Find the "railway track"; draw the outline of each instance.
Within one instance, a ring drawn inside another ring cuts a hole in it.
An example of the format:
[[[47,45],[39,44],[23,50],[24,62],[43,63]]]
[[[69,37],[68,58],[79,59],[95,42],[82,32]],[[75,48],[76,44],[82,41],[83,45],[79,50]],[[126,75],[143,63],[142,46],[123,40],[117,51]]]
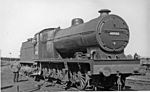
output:
[[[128,83],[130,84],[134,84],[135,86],[135,84],[138,85],[149,85],[150,87],[150,81],[137,80],[128,79]]]
[[[145,75],[147,76],[137,76],[129,78],[126,80],[126,85],[130,86],[131,88],[132,89],[140,91],[145,91],[150,90],[150,76],[148,75],[149,76]]]

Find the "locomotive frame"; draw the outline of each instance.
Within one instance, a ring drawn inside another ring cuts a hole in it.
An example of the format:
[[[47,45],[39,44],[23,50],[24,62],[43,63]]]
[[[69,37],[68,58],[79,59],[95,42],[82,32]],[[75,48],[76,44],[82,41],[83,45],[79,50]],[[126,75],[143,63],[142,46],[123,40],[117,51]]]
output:
[[[140,60],[131,59],[129,60],[122,60],[120,63],[120,60],[96,60],[78,59],[44,59],[42,60],[35,60],[35,61],[40,68],[41,71],[44,68],[49,68],[53,69],[53,68],[61,70],[64,69],[69,70],[68,73],[71,73],[73,76],[74,71],[77,74],[79,70],[81,72],[82,76],[78,77],[78,80],[80,81],[73,81],[76,79],[71,80],[72,78],[67,79],[72,81],[70,82],[77,84],[75,85],[79,90],[83,90],[87,88],[87,84],[88,85],[92,86],[93,90],[95,90],[99,87],[103,88],[107,90],[109,90],[111,88],[114,88],[115,82],[116,84],[118,77],[117,79],[117,74],[118,69],[119,68],[114,66],[119,66],[123,68],[124,69],[126,68],[130,70],[131,69],[132,71],[135,66],[137,67],[139,66],[139,62]],[[101,69],[101,70],[109,66],[110,69],[115,71],[111,71],[111,74],[108,76],[112,76],[109,78],[113,80],[111,80],[107,81],[108,84],[102,85],[97,84],[106,78],[100,74],[104,72],[99,69],[97,69],[97,66],[102,68]],[[129,70],[122,72],[121,73],[122,81],[124,81],[124,85],[125,87],[125,83],[126,77],[138,74],[139,73],[135,73],[136,71],[137,70],[133,71],[127,72]],[[87,75],[90,70],[91,75],[89,76],[93,79],[87,80],[92,82],[88,83],[86,80],[86,73]],[[60,63],[63,63],[64,65],[63,67],[59,68],[58,67]],[[58,65],[51,67],[48,65],[53,65],[50,63],[54,63]],[[104,87],[109,84],[111,85],[108,89]],[[89,65],[88,69],[84,69],[83,68],[88,68],[87,67],[87,63]],[[72,69],[71,68],[71,67],[76,68],[76,70]],[[84,65],[85,63],[85,66],[83,67],[83,66],[81,67],[81,64]],[[74,66],[78,65],[78,66],[78,68],[76,67]],[[81,68],[80,70],[79,67]],[[70,67],[69,65],[70,63]],[[113,69],[114,67],[115,69]],[[119,69],[121,69],[120,67]],[[116,68],[117,70],[115,70]],[[110,84],[114,84],[112,85]],[[50,67],[47,67],[48,66]]]

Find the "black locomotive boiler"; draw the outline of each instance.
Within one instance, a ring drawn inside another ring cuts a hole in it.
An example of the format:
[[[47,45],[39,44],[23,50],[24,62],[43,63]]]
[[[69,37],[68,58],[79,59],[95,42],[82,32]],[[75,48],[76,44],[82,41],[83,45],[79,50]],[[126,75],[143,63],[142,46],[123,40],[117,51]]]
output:
[[[51,28],[45,29],[36,34],[35,33],[35,37],[23,43],[21,50],[21,60],[31,60],[37,62],[37,64],[41,69],[54,70],[56,74],[61,71],[66,70],[68,70],[68,77],[71,82],[75,84],[78,89],[82,89],[86,88],[87,84],[93,85],[96,87],[100,86],[107,89],[112,87],[115,85],[118,78],[116,74],[120,73],[123,78],[121,78],[121,81],[125,81],[125,77],[126,77],[135,73],[134,72],[140,64],[140,61],[137,59],[127,58],[125,54],[124,55],[124,50],[127,45],[129,41],[129,28],[127,24],[120,16],[112,14],[109,14],[111,10],[105,9],[99,10],[100,16],[85,23],[84,22],[81,18],[76,18],[72,20],[72,24],[69,28],[61,29],[60,27],[56,28]],[[91,78],[92,82],[88,83],[87,78],[88,74]],[[96,83],[95,79],[100,78]],[[72,77],[75,76],[77,77]]]

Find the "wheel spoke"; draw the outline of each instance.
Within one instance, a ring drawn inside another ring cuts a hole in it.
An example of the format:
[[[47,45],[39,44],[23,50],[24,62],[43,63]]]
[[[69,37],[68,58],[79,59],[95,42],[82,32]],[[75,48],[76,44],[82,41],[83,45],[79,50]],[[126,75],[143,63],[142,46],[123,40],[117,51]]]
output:
[[[78,76],[78,80],[80,80],[76,85],[76,86],[79,90],[83,90],[85,88],[86,84],[85,77],[83,76]]]

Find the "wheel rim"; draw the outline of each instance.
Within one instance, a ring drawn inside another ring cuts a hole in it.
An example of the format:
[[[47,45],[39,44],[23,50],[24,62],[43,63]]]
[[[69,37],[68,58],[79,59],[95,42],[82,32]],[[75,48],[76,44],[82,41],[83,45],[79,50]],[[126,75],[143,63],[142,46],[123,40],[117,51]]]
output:
[[[85,77],[83,76],[79,76],[78,79],[79,80],[76,84],[76,86],[79,90],[83,90],[86,86],[86,84]]]

